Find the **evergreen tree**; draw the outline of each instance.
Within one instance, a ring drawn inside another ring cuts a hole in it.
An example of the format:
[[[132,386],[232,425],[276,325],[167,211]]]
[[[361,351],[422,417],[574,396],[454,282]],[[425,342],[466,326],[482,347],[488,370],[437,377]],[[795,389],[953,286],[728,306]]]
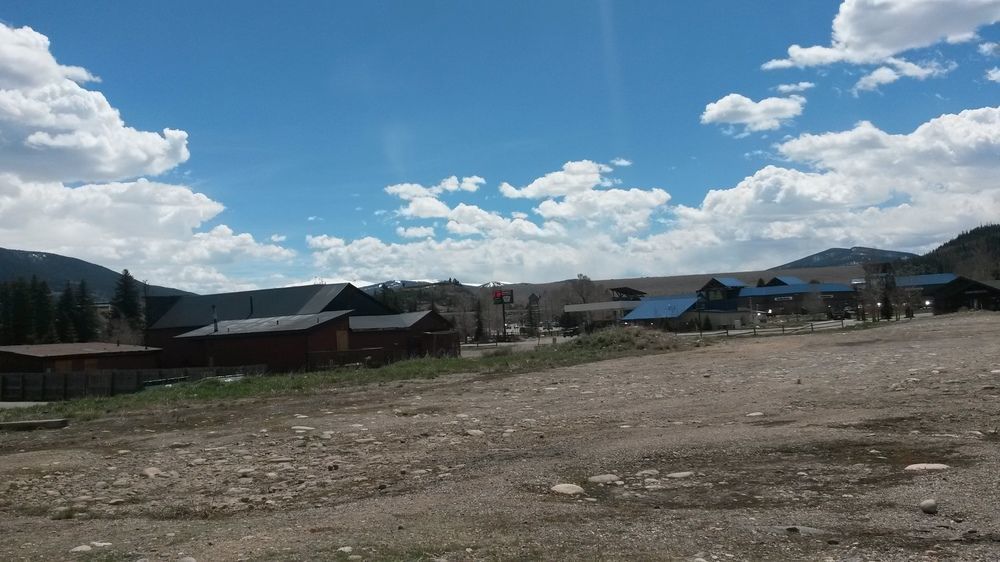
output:
[[[32,276],[29,288],[30,292],[30,301],[32,324],[32,342],[38,344],[51,343],[56,340],[53,305],[49,288],[46,282],[38,280],[36,276]]]
[[[114,296],[111,301],[112,315],[113,319],[125,322],[131,330],[136,331],[142,329],[142,311],[138,283],[125,268],[116,284]]]
[[[0,345],[8,345],[10,342],[10,338],[12,319],[11,292],[9,284],[5,282],[0,284]]]
[[[482,303],[480,299],[477,299],[477,308],[475,312],[475,332],[474,337],[476,341],[483,341],[485,334],[482,317]]]
[[[76,291],[73,319],[74,323],[74,330],[76,335],[77,341],[84,342],[88,342],[96,340],[98,332],[98,322],[94,307],[94,302],[85,281],[81,280]]]
[[[67,283],[56,304],[55,319],[55,327],[58,341],[68,343],[77,341],[75,326],[76,306],[76,297],[71,284]]]
[[[32,343],[33,326],[30,285],[23,279],[18,279],[10,285],[10,320],[9,345],[19,345]]]

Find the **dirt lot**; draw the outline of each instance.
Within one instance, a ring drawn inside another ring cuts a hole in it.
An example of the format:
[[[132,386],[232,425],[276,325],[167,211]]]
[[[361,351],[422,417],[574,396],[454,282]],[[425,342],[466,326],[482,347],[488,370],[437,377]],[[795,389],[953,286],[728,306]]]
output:
[[[505,377],[462,376],[339,390],[306,397],[192,405],[187,408],[121,415],[50,431],[0,433],[0,560],[270,560],[498,559],[741,560],[1000,560],[1000,438],[1000,314],[970,313],[888,325],[863,331],[724,341],[710,347]],[[911,463],[945,463],[951,468],[937,471],[905,471]],[[562,482],[582,486],[583,494],[561,495],[549,489]],[[940,504],[937,515],[922,514],[918,504],[931,497]],[[616,474],[604,484],[587,481],[589,476]],[[86,544],[89,552],[69,552]]]

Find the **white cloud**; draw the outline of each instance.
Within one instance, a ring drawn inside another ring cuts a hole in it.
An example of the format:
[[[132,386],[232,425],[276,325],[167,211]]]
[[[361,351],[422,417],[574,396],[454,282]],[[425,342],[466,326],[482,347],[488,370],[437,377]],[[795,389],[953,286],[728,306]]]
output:
[[[796,83],[778,85],[775,89],[782,94],[799,93],[815,87],[813,82],[804,81]]]
[[[636,232],[648,228],[649,218],[655,209],[664,205],[670,200],[670,195],[662,189],[643,190],[634,188],[627,190],[619,189],[595,190],[567,195],[562,201],[548,200],[541,202],[535,211],[546,220],[559,219],[564,221],[581,220],[593,223],[610,220],[619,231],[626,233]]]
[[[959,2],[926,0],[844,0],[833,22],[832,40],[829,47],[820,46],[804,47],[793,45],[788,48],[788,58],[769,61],[763,65],[764,69],[819,66],[842,62],[857,64],[879,64],[888,58],[913,49],[927,47],[946,40],[972,40],[978,28],[1000,21],[1000,0],[974,0]]]
[[[189,159],[186,132],[167,128],[161,133],[140,131],[126,125],[120,115],[100,92],[86,89],[82,84],[98,80],[83,67],[60,65],[49,51],[49,39],[27,27],[13,28],[0,24],[0,246],[54,252],[94,261],[116,269],[129,268],[139,279],[195,290],[226,285],[225,275],[215,266],[245,260],[286,261],[295,253],[277,245],[258,242],[250,233],[238,233],[222,223],[207,231],[199,230],[225,210],[222,204],[188,187],[147,180],[141,176],[162,174]]]
[[[774,147],[787,166],[765,166],[730,188],[711,190],[700,204],[668,206],[666,191],[607,188],[607,171],[589,177],[583,190],[555,189],[561,195],[541,197],[534,214],[546,222],[532,223],[524,213],[506,218],[493,211],[463,203],[450,210],[444,238],[391,243],[369,237],[353,241],[329,236],[309,237],[315,266],[339,278],[417,278],[510,279],[544,281],[568,278],[581,271],[598,278],[736,270],[767,267],[833,246],[865,245],[922,252],[968,228],[995,221],[1000,214],[1000,148],[1000,108],[987,107],[934,118],[906,134],[889,134],[870,122],[862,122],[847,131],[798,135]],[[626,226],[643,224],[643,216],[631,220],[626,213],[652,208],[658,219],[627,231]]]
[[[985,76],[987,80],[995,82],[1000,83],[1000,67],[994,67],[994,68],[987,70]]]
[[[397,227],[396,232],[398,236],[406,238],[433,238],[435,234],[435,228],[428,226],[422,227],[411,227],[407,228],[401,227]]]
[[[416,218],[436,218],[447,217],[450,211],[449,207],[444,203],[433,197],[425,196],[421,196],[409,200],[407,205],[400,210],[400,214],[407,217]]]
[[[533,181],[525,187],[518,189],[506,182],[502,183],[499,188],[502,195],[509,198],[532,198],[537,199],[562,196],[591,190],[597,186],[606,185],[611,183],[601,175],[611,171],[611,167],[588,160],[566,162],[560,171],[552,172]]]
[[[1000,43],[994,42],[984,42],[978,46],[978,52],[985,56],[1000,56]]]
[[[707,105],[701,117],[701,123],[706,124],[716,123],[720,124],[743,125],[745,132],[754,132],[777,129],[793,118],[801,114],[806,101],[804,97],[796,95],[785,97],[770,97],[757,102],[742,95],[733,93]]]
[[[60,66],[48,51],[48,39],[29,28],[13,29],[0,24],[0,170],[11,172],[26,180],[75,182],[117,180],[148,174],[156,175],[174,167],[188,159],[187,134],[183,131],[165,128],[162,133],[145,132],[126,126],[119,114],[100,93],[84,89],[78,82],[92,78],[83,68]]]
[[[468,192],[476,192],[485,181],[483,177],[475,176],[464,177],[460,180],[455,176],[450,176],[434,186],[426,187],[420,184],[412,183],[395,184],[386,187],[385,192],[405,200],[410,200],[418,198],[434,198],[444,193],[461,191]]]
[[[273,234],[268,238],[272,242],[279,243],[283,242],[287,240],[287,236],[286,235],[278,234]]]
[[[613,158],[610,163],[614,166],[619,167],[627,167],[632,165],[633,163],[632,161],[622,157]]]

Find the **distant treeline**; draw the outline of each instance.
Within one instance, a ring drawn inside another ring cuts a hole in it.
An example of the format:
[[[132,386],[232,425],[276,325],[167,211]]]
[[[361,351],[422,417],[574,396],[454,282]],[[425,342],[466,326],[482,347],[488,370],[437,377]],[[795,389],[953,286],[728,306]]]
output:
[[[124,270],[119,280],[111,307],[111,316],[106,321],[97,314],[94,299],[84,280],[77,284],[67,283],[60,293],[54,295],[47,283],[34,276],[29,280],[21,279],[0,283],[0,345],[16,345],[102,341],[120,337],[126,331],[131,335],[142,327],[142,309],[135,280]]]
[[[897,275],[908,275],[938,273],[953,273],[981,280],[1000,279],[1000,225],[992,224],[978,227],[963,233],[925,255],[895,264]]]

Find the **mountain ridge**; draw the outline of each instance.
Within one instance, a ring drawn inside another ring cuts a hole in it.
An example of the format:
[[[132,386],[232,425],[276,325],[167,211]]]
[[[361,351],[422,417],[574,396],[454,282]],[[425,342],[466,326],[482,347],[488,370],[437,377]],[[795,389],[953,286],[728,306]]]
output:
[[[46,252],[0,248],[0,282],[10,282],[22,278],[27,280],[34,276],[47,284],[50,290],[55,293],[61,292],[67,283],[77,284],[82,280],[86,282],[89,290],[96,301],[108,301],[114,293],[115,286],[120,276],[120,272],[116,272],[103,266],[72,257]],[[149,296],[163,296],[193,294],[182,290],[155,285],[148,285]]]
[[[911,260],[919,257],[917,254],[859,246],[848,248],[832,248],[771,268],[773,270],[859,265],[871,262],[895,262]]]

